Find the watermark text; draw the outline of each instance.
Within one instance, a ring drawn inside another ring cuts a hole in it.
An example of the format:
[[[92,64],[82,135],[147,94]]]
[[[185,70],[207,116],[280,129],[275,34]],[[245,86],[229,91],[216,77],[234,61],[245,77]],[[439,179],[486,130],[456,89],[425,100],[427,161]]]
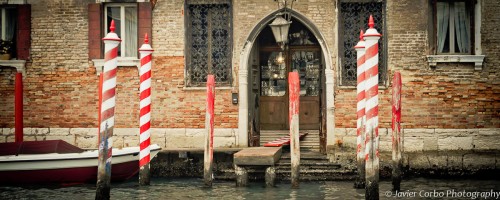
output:
[[[492,189],[488,191],[472,191],[464,190],[451,189],[447,190],[419,190],[411,191],[413,190],[397,191],[387,191],[384,193],[385,197],[400,198],[439,198],[462,199],[500,199],[500,191],[495,191]]]

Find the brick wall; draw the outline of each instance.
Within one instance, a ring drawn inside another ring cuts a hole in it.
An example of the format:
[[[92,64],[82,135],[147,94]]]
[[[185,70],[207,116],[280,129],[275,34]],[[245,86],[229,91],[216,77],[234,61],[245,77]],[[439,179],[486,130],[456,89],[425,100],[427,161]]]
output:
[[[483,51],[486,57],[483,71],[474,71],[474,63],[448,63],[440,64],[434,69],[430,69],[425,56],[429,53],[428,40],[427,20],[429,9],[427,0],[412,1],[407,0],[403,1],[387,1],[387,33],[382,37],[388,37],[388,56],[389,82],[392,82],[393,71],[401,71],[403,83],[402,101],[403,115],[402,121],[404,128],[500,128],[500,82],[498,78],[500,74],[499,67],[500,62],[498,50],[500,35],[497,29],[500,19],[496,13],[500,8],[497,1],[483,1],[482,43]],[[337,89],[335,102],[336,110],[336,127],[356,127],[356,122],[355,107],[356,109],[355,89]],[[379,90],[379,105],[380,126],[386,128],[390,127],[391,113],[390,103],[391,99],[391,85],[386,89]]]
[[[0,127],[14,127],[14,94],[16,68],[6,68],[2,67],[0,70]]]
[[[184,5],[184,1],[178,0],[166,0],[164,1],[159,1],[155,6],[153,13],[153,31],[152,35],[153,47],[155,50],[154,56],[184,56],[184,18],[183,13]]]
[[[486,61],[483,71],[475,71],[473,64],[441,64],[435,69],[430,68],[425,57],[428,53],[428,36],[427,23],[428,11],[427,0],[387,0],[387,19],[388,57],[389,79],[395,71],[401,71],[403,78],[403,128],[434,129],[461,128],[500,128],[500,36],[498,29],[500,18],[496,12],[500,10],[499,1],[483,1],[482,43]],[[29,0],[32,10],[31,59],[27,63],[24,84],[24,127],[49,128],[93,128],[97,126],[97,92],[98,76],[88,57],[88,3],[95,3],[95,0]],[[187,89],[184,84],[184,19],[183,0],[165,0],[157,3],[153,13],[152,43],[155,50],[153,57],[152,127],[179,129],[187,128],[200,129],[204,127],[205,88]],[[215,127],[220,128],[237,128],[238,106],[231,104],[231,91],[236,91],[238,82],[237,75],[242,48],[249,34],[259,21],[277,9],[277,5],[273,1],[263,0],[233,1],[233,88],[216,90],[216,112]],[[336,2],[327,0],[296,1],[294,9],[312,21],[326,40],[338,82],[338,67],[335,63],[337,53],[336,32]],[[118,128],[136,128],[138,121],[138,95],[139,79],[136,67],[120,67],[118,71],[118,87],[116,113],[116,124]],[[14,83],[15,69],[1,67],[0,72],[0,128],[14,128]],[[335,127],[340,128],[355,128],[355,89],[335,86]],[[390,85],[379,91],[381,127],[390,128]],[[171,129],[165,129],[164,135]],[[6,134],[12,131],[2,131]]]
[[[264,18],[278,9],[277,5],[274,1],[260,0],[248,0],[244,1],[233,1],[235,2],[233,10],[233,23],[234,27],[233,32],[234,36],[233,53],[233,76],[235,77],[238,72],[238,68],[243,46],[248,38],[249,34],[258,23]],[[330,50],[332,60],[335,61],[336,55],[336,48],[333,48],[335,43],[335,36],[336,38],[334,27],[336,19],[335,12],[335,2],[327,0],[308,0],[306,1],[299,1],[294,3],[293,9],[306,17],[313,22],[322,34],[325,39],[326,44]],[[238,79],[234,79],[233,85],[237,84]]]
[[[154,56],[152,75],[153,76],[152,83],[153,90],[152,95],[152,126],[157,127],[182,128],[204,128],[206,100],[206,88],[185,89],[184,74],[184,57],[160,56]],[[221,90],[217,89],[215,101],[215,126],[219,128],[237,128],[237,106],[231,103],[231,90],[227,89]]]
[[[97,126],[97,90],[98,76],[96,76],[95,67],[89,64],[87,35],[88,31],[87,4],[94,1],[59,1],[31,1],[32,7],[32,48],[31,53],[32,61],[28,62],[26,75],[24,82],[25,117],[24,121],[25,127],[51,127],[88,128]],[[183,127],[200,128],[204,127],[205,109],[205,89],[184,90],[184,59],[182,55],[183,43],[172,50],[173,46],[165,45],[172,42],[183,41],[183,24],[177,24],[182,28],[173,28],[167,23],[167,27],[162,26],[164,19],[160,16],[170,13],[168,9],[175,8],[179,16],[167,15],[172,19],[179,19],[177,23],[183,23],[182,14],[182,3],[177,2],[178,6],[171,7],[166,4],[159,3],[154,11],[156,15],[154,33],[152,38],[155,50],[153,68],[153,104],[152,127],[175,128]],[[116,127],[134,127],[138,125],[139,107],[139,80],[137,67],[119,67],[118,72],[117,86]],[[15,70],[8,68],[0,68],[1,83],[0,90],[2,96],[0,100],[2,104],[0,117],[1,121],[0,127],[14,127],[14,121],[14,84]],[[221,116],[215,120],[216,127],[225,128],[233,128],[237,126],[237,106],[231,104],[231,89],[216,91],[216,113]],[[181,33],[171,35],[169,31]],[[167,39],[172,41],[163,43]]]
[[[88,65],[86,51],[87,46],[86,23],[87,25],[86,2],[92,1],[28,1],[32,6],[31,60],[26,62],[26,75],[23,80],[24,86],[24,126],[29,127],[40,127],[95,126],[92,119],[97,116],[89,111],[98,105],[92,99],[96,95],[95,87],[85,87],[91,83],[95,85],[96,77],[88,75],[93,73]],[[7,95],[0,98],[2,102],[6,102],[0,109],[1,127],[13,127],[14,123],[13,104],[13,86],[12,82],[15,71],[2,68],[2,81],[7,81],[7,85],[2,82],[0,90]]]

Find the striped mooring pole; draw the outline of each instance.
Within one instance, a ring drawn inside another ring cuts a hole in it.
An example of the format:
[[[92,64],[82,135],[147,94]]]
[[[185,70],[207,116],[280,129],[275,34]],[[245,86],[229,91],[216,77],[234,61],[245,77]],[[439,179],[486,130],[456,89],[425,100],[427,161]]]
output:
[[[300,85],[299,76],[298,72],[290,72],[288,81],[289,83],[289,110],[290,146],[291,168],[291,188],[299,188],[300,166],[300,154],[299,131],[299,107],[300,89]]]
[[[401,134],[401,99],[402,81],[400,72],[395,72],[393,79],[392,88],[392,165],[393,163],[392,172],[392,183],[394,191],[400,191],[400,184],[402,180],[402,158],[403,142],[403,138]]]
[[[213,174],[212,169],[213,171],[213,151],[214,129],[214,111],[215,89],[215,79],[214,75],[208,75],[207,80],[207,87],[206,91],[207,95],[206,102],[206,111],[205,126],[206,132],[205,137],[204,160],[204,182],[205,186],[210,187],[212,186]]]
[[[365,80],[365,71],[364,67],[365,59],[365,43],[363,37],[363,30],[361,30],[360,33],[359,41],[355,47],[354,47],[357,53],[357,133],[357,153],[356,151],[357,159],[357,164],[358,176],[355,181],[354,187],[360,189],[365,187],[365,144],[364,136],[365,132],[364,129],[366,117],[365,116],[365,86],[364,88]]]
[[[382,35],[374,28],[374,21],[372,16],[370,15],[368,24],[370,28],[364,33],[365,45],[365,85],[366,105],[365,109],[366,117],[366,124],[365,128],[366,138],[366,149],[365,151],[366,155],[365,160],[366,186],[365,199],[379,199],[379,146],[378,123],[378,85],[379,81],[378,70],[379,57],[378,50],[379,50],[378,41]]]
[[[112,19],[110,27],[110,31],[103,39],[105,46],[105,60],[103,74],[102,99],[101,112],[99,154],[98,171],[96,195],[96,199],[110,199],[110,189],[112,150],[112,140],[114,125],[115,98],[116,86],[117,63],[118,49],[121,40],[115,32],[115,23]]]
[[[150,185],[150,143],[151,111],[151,79],[152,57],[153,50],[149,42],[148,36],[149,35],[145,34],[144,44],[139,48],[141,66],[139,71],[140,77],[140,117],[139,121],[140,125],[140,156],[139,165],[140,169],[139,174],[139,185]]]

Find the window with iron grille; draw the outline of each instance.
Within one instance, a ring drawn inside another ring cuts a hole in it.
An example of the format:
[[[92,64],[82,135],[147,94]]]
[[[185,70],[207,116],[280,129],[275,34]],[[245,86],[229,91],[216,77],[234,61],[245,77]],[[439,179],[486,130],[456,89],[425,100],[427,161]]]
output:
[[[200,0],[188,0],[186,3],[186,57],[187,66],[186,81],[187,86],[201,86],[205,85],[208,74],[214,74],[217,85],[230,85],[231,79],[232,27],[232,11],[230,1]]]
[[[376,30],[383,35],[385,31],[385,1],[342,1],[340,4],[340,21],[339,36],[340,44],[339,49],[341,60],[341,85],[346,86],[356,86],[357,80],[357,59],[354,47],[359,40],[360,30],[366,31],[368,27],[368,19],[371,14],[374,18]],[[387,72],[386,61],[386,40],[384,36],[379,39],[379,84],[385,84]]]

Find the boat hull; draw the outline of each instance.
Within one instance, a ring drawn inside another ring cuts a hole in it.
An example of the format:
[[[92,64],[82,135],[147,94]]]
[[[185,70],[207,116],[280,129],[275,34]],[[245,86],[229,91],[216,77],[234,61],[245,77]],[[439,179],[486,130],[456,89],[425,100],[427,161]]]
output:
[[[15,156],[8,156],[0,157],[0,184],[43,184],[47,183],[66,184],[93,183],[97,182],[97,165],[98,161],[97,157],[98,151],[92,151],[88,152],[71,154],[58,154]],[[121,181],[126,180],[137,174],[139,170],[139,148],[132,147],[124,150],[114,150],[112,159],[111,176],[111,181]],[[151,148],[151,159],[159,152],[160,148],[156,145]]]
[[[86,167],[68,168],[56,169],[34,170],[12,171],[4,171],[0,172],[0,183],[5,184],[22,184],[59,183],[70,184],[89,183],[97,181],[97,166],[93,167]],[[139,170],[139,162],[137,161],[128,162],[112,165],[112,175],[111,177],[112,181],[123,181],[128,179],[135,175]]]

